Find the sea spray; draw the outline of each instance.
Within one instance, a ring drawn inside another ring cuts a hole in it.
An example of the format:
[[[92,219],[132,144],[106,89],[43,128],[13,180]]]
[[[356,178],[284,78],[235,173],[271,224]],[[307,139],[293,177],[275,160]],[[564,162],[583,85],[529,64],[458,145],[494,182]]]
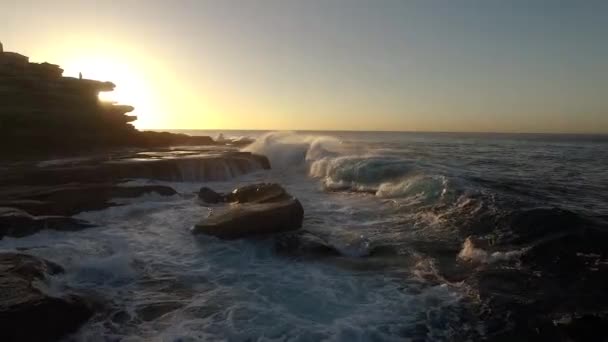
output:
[[[503,261],[507,261],[520,256],[524,250],[505,251],[507,252],[499,251],[493,252],[491,253],[475,245],[475,241],[472,237],[467,237],[457,257],[461,260],[479,264],[489,264],[498,262]]]
[[[250,145],[244,148],[243,151],[264,155],[270,159],[273,168],[283,169],[295,166],[300,166],[307,161],[312,161],[329,156],[336,156],[340,153],[341,147],[340,140],[327,136],[319,136],[303,135],[291,132],[272,132],[263,135]]]

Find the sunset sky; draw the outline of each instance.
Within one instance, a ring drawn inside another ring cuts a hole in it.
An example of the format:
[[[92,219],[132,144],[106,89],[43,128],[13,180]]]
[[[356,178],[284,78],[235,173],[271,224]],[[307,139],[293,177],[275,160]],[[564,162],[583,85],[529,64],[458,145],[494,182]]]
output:
[[[585,132],[608,133],[608,1],[460,0],[451,1],[267,0],[189,0],[55,1],[0,0],[0,39],[6,50],[28,55],[32,61],[60,64],[67,74],[116,82],[116,93],[105,98],[136,106],[137,128],[353,130],[552,132]]]

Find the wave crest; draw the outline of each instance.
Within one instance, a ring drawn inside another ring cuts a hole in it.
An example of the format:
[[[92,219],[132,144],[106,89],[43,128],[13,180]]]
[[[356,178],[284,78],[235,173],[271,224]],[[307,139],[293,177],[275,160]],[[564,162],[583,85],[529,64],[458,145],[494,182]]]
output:
[[[448,191],[448,180],[445,176],[433,174],[424,174],[414,161],[393,156],[373,155],[352,151],[352,147],[333,137],[297,134],[293,132],[274,132],[263,135],[252,144],[246,147],[244,151],[265,155],[269,158],[274,169],[282,169],[296,167],[308,167],[309,176],[320,179],[325,189],[333,191],[344,191],[369,192],[381,198],[407,198],[411,203],[420,204],[430,204],[443,198]]]
[[[341,144],[339,140],[335,138],[326,136],[317,136],[303,135],[291,132],[273,132],[262,135],[254,142],[242,150],[245,151],[264,155],[269,158],[272,167],[280,169],[303,165],[307,161],[312,161],[327,157],[339,155]]]

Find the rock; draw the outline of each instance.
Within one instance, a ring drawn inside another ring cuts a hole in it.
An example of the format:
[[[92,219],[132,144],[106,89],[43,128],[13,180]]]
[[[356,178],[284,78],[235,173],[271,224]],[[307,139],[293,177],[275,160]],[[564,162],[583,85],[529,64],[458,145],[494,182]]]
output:
[[[274,243],[275,252],[282,255],[298,257],[317,257],[338,256],[342,255],[338,250],[319,237],[308,232],[295,232],[293,233],[288,233],[277,236]]]
[[[279,185],[262,183],[247,186],[236,189],[230,194],[225,196],[226,201],[235,203],[225,210],[217,214],[213,213],[210,217],[193,227],[193,233],[202,233],[226,239],[232,239],[255,235],[261,235],[288,231],[299,229],[302,225],[304,211],[300,202],[289,194]]]
[[[274,202],[288,199],[292,197],[279,185],[274,183],[261,183],[240,187],[227,194],[221,194],[216,192],[209,188],[205,187],[200,189],[198,195],[201,200],[207,203],[218,203],[222,202],[239,203],[263,203]]]
[[[204,202],[206,203],[210,203],[215,204],[215,203],[224,202],[224,196],[218,193],[207,187],[203,187],[199,190],[198,194],[198,198]]]
[[[114,198],[132,198],[141,196],[148,193],[155,193],[164,196],[169,196],[177,194],[175,190],[166,186],[153,185],[124,187],[109,183],[100,184],[73,184],[49,187],[19,187],[15,189],[7,188],[0,192],[5,199],[0,202],[0,206],[9,206],[25,210],[34,215],[70,216],[83,211],[100,210],[116,205],[110,201]]]
[[[0,240],[5,236],[16,237],[21,237],[33,234],[45,229],[64,231],[74,231],[88,228],[93,226],[85,221],[63,216],[33,216],[22,210],[5,207],[0,207]]]
[[[273,183],[261,183],[246,186],[235,189],[230,194],[226,195],[226,201],[237,203],[264,203],[280,201],[291,197],[280,185]]]
[[[133,111],[135,107],[98,100],[99,93],[113,91],[116,85],[112,83],[80,78],[64,77],[60,66],[47,63],[31,63],[28,57],[12,52],[0,51],[0,88],[1,92],[0,113],[2,120],[0,127],[0,156],[20,159],[25,155],[42,155],[60,153],[100,151],[124,147],[143,147],[187,145],[217,145],[209,136],[193,136],[164,132],[144,132],[136,130],[131,123],[138,117],[126,114]]]
[[[145,178],[166,181],[224,181],[242,175],[256,171],[270,168],[270,163],[266,157],[245,152],[226,152],[204,155],[189,155],[176,157],[175,155],[147,156],[136,155],[118,156],[111,160],[95,160],[91,162],[73,165],[63,165],[44,167],[12,167],[0,173],[0,185],[12,186],[16,184],[25,185],[52,185],[78,183],[90,184],[95,183],[112,183],[130,179]]]
[[[170,146],[201,145],[213,145],[217,143],[208,136],[190,136],[185,134],[181,134],[165,132],[143,131],[145,132],[139,132],[135,136],[133,145],[143,147]]]
[[[198,224],[193,229],[193,233],[203,233],[225,239],[235,239],[255,235],[262,235],[283,232],[298,229],[302,226],[303,214],[304,212],[301,203],[294,198],[276,202],[266,203],[242,204],[233,206],[223,213],[217,214],[212,214],[209,218]]]
[[[39,258],[28,255],[15,253],[0,253],[0,328],[0,340],[8,342],[13,341],[55,341],[75,331],[93,315],[93,306],[86,300],[78,295],[70,294],[55,296],[45,293],[43,285],[47,276],[63,272],[61,266]]]

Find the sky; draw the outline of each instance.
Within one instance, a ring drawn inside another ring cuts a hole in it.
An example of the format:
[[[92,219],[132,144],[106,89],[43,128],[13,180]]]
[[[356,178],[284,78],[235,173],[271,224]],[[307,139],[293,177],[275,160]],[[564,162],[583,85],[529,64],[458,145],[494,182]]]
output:
[[[608,133],[608,1],[480,0],[377,0],[208,0],[37,1],[25,0],[0,0],[0,39],[6,50],[26,54],[33,61],[60,64],[68,75],[116,82],[116,91],[101,98],[136,106],[136,127],[144,129],[244,129],[535,132]]]

